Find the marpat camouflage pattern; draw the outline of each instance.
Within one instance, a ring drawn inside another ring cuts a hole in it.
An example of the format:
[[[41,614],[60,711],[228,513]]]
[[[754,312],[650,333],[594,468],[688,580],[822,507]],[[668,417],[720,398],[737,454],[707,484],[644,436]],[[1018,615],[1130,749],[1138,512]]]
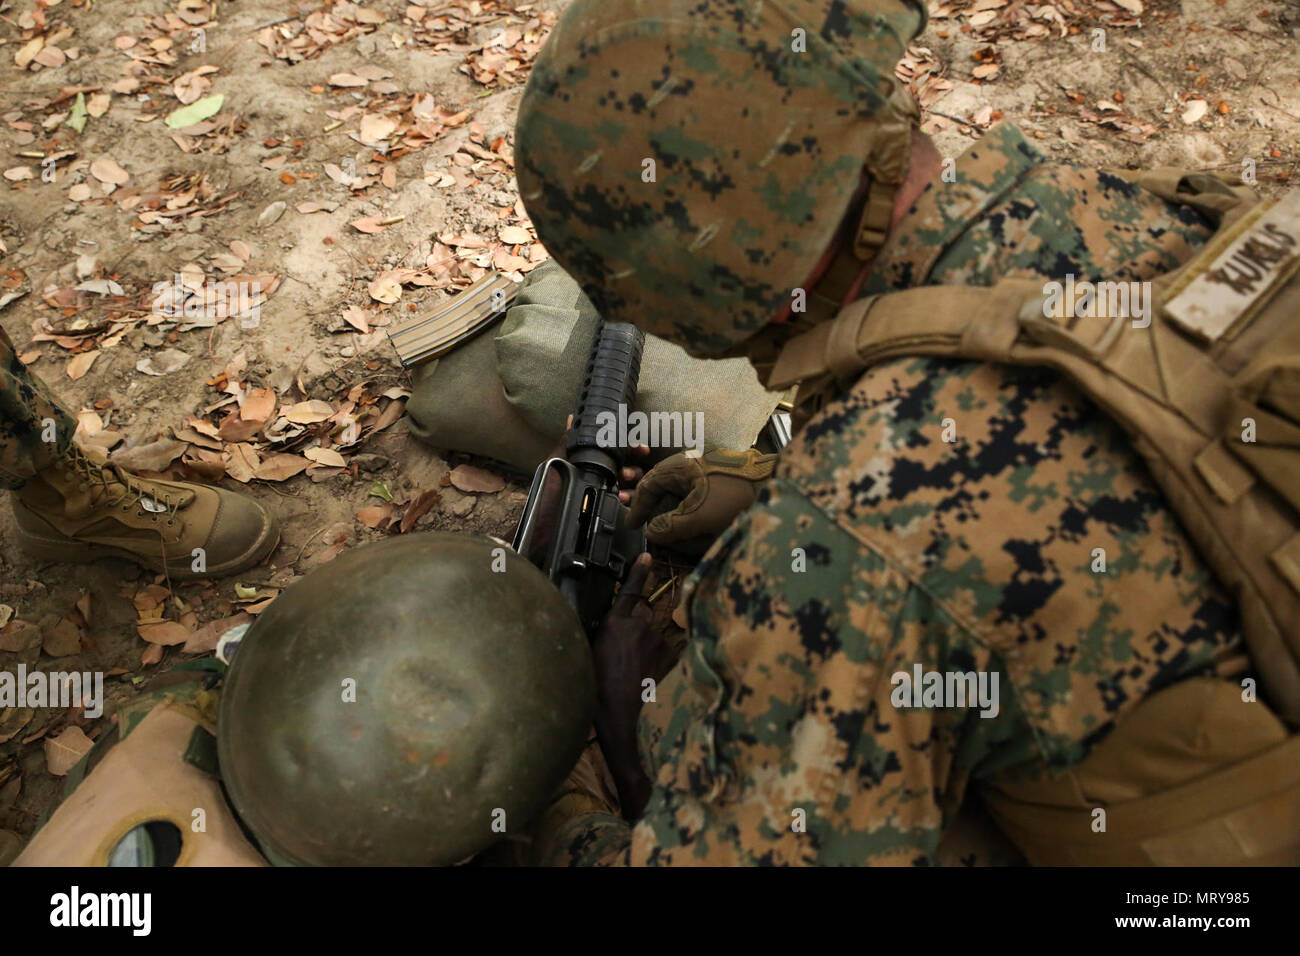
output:
[[[641,714],[642,756],[655,787],[643,817],[632,826],[609,814],[574,821],[552,862],[588,864],[933,864],[942,834],[968,792],[1013,771],[1020,776],[1067,773],[1138,703],[1162,687],[1236,657],[1242,650],[1233,603],[1212,579],[1121,432],[1075,389],[1048,371],[918,357],[877,365],[798,433],[759,501],[720,538],[688,584],[691,638],[680,662]],[[861,294],[939,283],[991,284],[1005,275],[1144,281],[1190,257],[1212,231],[1200,217],[1106,173],[1047,164],[1013,126],[1001,124],[955,160],[955,182],[932,182],[892,234]],[[986,718],[978,708],[897,708],[891,700],[893,673],[925,669],[998,675],[1001,707]],[[1095,548],[1107,555],[1107,573],[1093,573]],[[942,440],[946,423],[955,427],[955,442]]]
[[[22,364],[8,335],[0,327],[0,486],[11,489],[21,487],[26,480],[58,459],[70,443],[76,428],[76,420],[54,397],[45,384]],[[44,441],[47,436],[55,440]]]
[[[827,248],[866,167],[883,182],[900,183],[907,166],[907,134],[915,106],[893,77],[893,67],[924,23],[924,7],[894,0],[786,0],[782,3],[741,0],[667,0],[651,3],[578,0],[565,13],[537,58],[516,124],[516,166],[521,196],[550,253],[584,287],[606,320],[631,322],[700,356],[718,355],[768,323]]]

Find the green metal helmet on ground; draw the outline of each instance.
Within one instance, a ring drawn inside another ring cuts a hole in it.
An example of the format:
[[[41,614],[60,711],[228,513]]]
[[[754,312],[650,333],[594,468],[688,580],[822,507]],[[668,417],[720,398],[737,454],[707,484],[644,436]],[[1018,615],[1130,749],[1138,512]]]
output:
[[[893,192],[906,176],[911,126],[919,119],[915,102],[893,75],[894,67],[925,23],[924,2],[878,0],[575,0],[561,18],[537,58],[517,115],[515,154],[521,196],[547,250],[582,286],[606,320],[630,322],[706,358],[729,352],[777,316],[829,247],[866,170],[872,183],[859,233],[877,247],[887,233]]]
[[[543,574],[513,551],[487,538],[433,533],[399,537],[349,551],[290,586],[261,614],[239,644],[224,682],[218,724],[218,750],[222,776],[234,809],[272,862],[297,865],[435,865],[459,863],[505,836],[519,835],[548,802],[577,759],[589,733],[594,710],[594,674],[589,647],[576,615]]]

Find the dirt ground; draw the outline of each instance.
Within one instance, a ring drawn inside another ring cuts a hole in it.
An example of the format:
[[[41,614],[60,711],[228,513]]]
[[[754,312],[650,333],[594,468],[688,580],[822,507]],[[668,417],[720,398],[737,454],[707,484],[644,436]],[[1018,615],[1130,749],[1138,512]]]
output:
[[[11,857],[61,798],[59,770],[84,742],[109,731],[113,712],[175,664],[209,651],[225,626],[257,611],[296,576],[367,540],[416,529],[472,530],[508,537],[524,498],[526,479],[463,455],[434,453],[411,440],[400,417],[407,379],[386,340],[386,326],[423,314],[492,267],[520,276],[545,258],[517,197],[511,166],[512,123],[529,63],[565,0],[373,0],[367,5],[250,0],[0,0],[0,304],[0,319],[25,360],[79,416],[81,438],[140,468],[240,487],[276,511],[284,540],[264,566],[233,579],[171,586],[122,562],[64,566],[35,564],[15,547],[9,509],[0,514],[0,668],[107,672],[105,714],[90,720],[78,709],[0,709],[0,863]],[[945,156],[955,156],[999,119],[1015,122],[1055,161],[1126,169],[1171,164],[1254,176],[1261,191],[1274,194],[1300,173],[1300,4],[1254,0],[1043,0],[932,0],[931,23],[900,68],[922,100],[928,130]],[[255,326],[241,303],[189,314],[172,277],[192,292],[223,279],[261,292]]]

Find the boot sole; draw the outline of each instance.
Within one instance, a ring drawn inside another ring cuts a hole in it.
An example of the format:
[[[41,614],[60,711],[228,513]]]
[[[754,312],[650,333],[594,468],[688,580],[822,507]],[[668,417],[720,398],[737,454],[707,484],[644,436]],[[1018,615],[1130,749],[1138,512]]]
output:
[[[187,580],[221,577],[236,573],[258,564],[271,554],[279,543],[279,530],[274,521],[268,517],[254,545],[237,557],[217,565],[210,566],[202,573],[193,571],[187,555],[178,567],[167,567],[162,560],[150,558],[128,549],[82,541],[64,536],[18,500],[13,501],[14,512],[23,511],[22,520],[16,522],[18,543],[27,554],[39,560],[61,563],[88,563],[106,558],[118,558],[155,572],[168,574],[172,579]],[[29,524],[39,524],[42,532],[48,528],[48,534],[38,533],[30,528]]]

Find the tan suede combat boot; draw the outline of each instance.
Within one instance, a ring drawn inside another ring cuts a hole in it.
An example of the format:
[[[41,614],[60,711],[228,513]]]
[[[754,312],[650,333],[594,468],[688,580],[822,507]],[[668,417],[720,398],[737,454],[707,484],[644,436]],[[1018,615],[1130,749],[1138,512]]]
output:
[[[104,557],[120,557],[175,578],[215,577],[240,571],[262,561],[279,542],[278,528],[268,512],[247,496],[205,485],[144,479],[92,457],[74,445],[60,460],[34,477],[12,495],[20,546],[39,559],[63,562],[85,562]]]

